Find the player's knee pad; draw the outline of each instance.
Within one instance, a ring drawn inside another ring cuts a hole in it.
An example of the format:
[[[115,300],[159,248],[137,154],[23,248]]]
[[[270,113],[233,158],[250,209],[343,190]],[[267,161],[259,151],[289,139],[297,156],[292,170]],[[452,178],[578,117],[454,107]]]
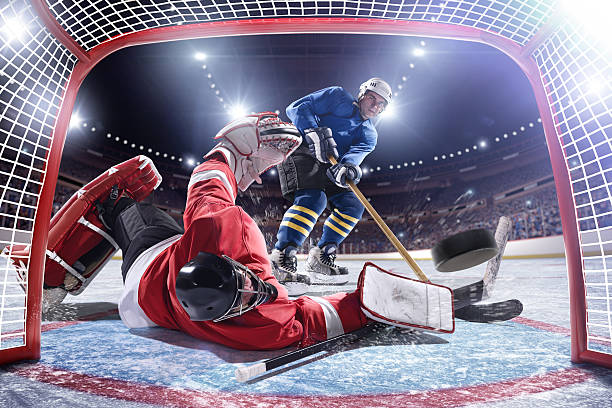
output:
[[[327,204],[327,198],[325,192],[321,190],[315,189],[307,189],[303,190],[296,191],[294,202],[294,206],[299,206],[307,209],[317,214],[317,217],[322,213],[325,208]]]
[[[110,230],[104,223],[101,215],[109,200],[113,203],[123,195],[137,201],[144,199],[161,183],[161,177],[150,159],[145,156],[138,156],[111,168],[79,190],[68,200],[51,220],[46,253],[44,281],[45,289],[60,288],[74,295],[81,293],[116,251],[119,247]],[[8,256],[19,273],[25,275],[28,265],[30,247],[26,245],[14,245],[4,249],[3,255]]]
[[[349,217],[354,218],[358,220],[362,217],[365,208],[353,192],[347,191],[330,197],[330,202],[334,208],[343,214]]]

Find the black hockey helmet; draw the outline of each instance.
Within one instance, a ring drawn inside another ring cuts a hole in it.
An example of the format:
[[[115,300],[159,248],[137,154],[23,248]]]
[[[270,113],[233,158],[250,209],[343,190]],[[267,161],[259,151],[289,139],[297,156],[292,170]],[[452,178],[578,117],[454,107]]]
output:
[[[240,315],[266,302],[273,301],[277,296],[277,289],[272,285],[264,282],[256,275],[243,265],[224,255],[220,256],[205,252],[200,252],[197,256],[184,265],[178,273],[175,286],[177,297],[184,309],[193,321],[219,321]]]

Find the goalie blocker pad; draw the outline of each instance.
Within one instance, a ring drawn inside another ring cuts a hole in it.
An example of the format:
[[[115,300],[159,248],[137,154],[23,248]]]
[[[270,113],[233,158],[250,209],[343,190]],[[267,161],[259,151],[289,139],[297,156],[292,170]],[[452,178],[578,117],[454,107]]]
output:
[[[161,177],[150,158],[141,155],[114,166],[109,169],[78,191],[68,200],[51,220],[46,253],[44,281],[45,290],[60,288],[74,295],[80,294],[111,257],[119,248],[108,228],[101,222],[98,206],[110,197],[113,186],[117,187],[115,200],[124,194],[137,201],[144,200],[161,182]],[[30,246],[17,244],[4,249],[3,255],[10,257],[25,290],[25,285],[30,252]]]
[[[419,281],[387,271],[370,262],[366,262],[358,278],[358,288],[361,294],[361,308],[365,315],[370,319],[394,326],[449,333],[453,333],[455,328],[452,290],[450,288],[428,282]]]

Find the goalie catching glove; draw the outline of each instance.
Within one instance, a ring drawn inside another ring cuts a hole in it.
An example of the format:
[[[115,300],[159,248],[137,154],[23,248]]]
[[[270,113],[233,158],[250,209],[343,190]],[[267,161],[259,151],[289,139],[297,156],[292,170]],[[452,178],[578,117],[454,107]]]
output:
[[[348,182],[351,181],[355,184],[359,183],[362,175],[362,171],[359,166],[351,163],[337,163],[329,168],[327,171],[327,175],[332,182],[338,186],[344,188],[348,188]]]
[[[218,153],[223,155],[235,176],[238,187],[241,191],[245,191],[253,182],[262,183],[260,175],[270,168],[279,164],[298,148],[302,141],[301,134],[293,124],[284,122],[279,119],[277,114],[270,112],[265,112],[246,116],[235,120],[224,127],[214,138],[220,142],[204,157],[209,158]]]
[[[332,156],[337,159],[339,157],[338,152],[336,147],[337,145],[333,137],[331,128],[326,127],[319,127],[315,128],[304,129],[305,139],[307,143],[311,154],[321,163],[329,163],[329,156]]]

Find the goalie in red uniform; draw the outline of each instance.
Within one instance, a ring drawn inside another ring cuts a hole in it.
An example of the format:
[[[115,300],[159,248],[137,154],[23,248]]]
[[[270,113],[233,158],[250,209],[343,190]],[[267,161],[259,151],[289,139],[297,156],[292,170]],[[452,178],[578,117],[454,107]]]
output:
[[[234,203],[239,189],[245,191],[254,181],[261,183],[260,174],[287,158],[301,143],[300,133],[292,124],[281,122],[274,113],[263,113],[232,121],[217,134],[218,144],[205,156],[206,161],[194,169],[189,182],[183,229],[167,214],[151,205],[140,202],[162,181],[149,158],[139,156],[112,168],[87,185],[70,199],[52,220],[47,253],[45,280],[45,296],[48,302],[59,303],[66,293],[79,294],[118,247],[122,250],[124,289],[119,302],[119,314],[128,327],[160,326],[185,332],[192,336],[239,349],[275,349],[293,345],[306,345],[354,330],[366,324],[368,317],[398,325],[409,324],[427,328],[433,314],[431,304],[446,304],[443,326],[432,329],[452,331],[452,298],[449,290],[433,302],[420,302],[422,307],[409,300],[410,307],[394,301],[420,298],[411,280],[387,273],[375,267],[368,275],[362,274],[358,291],[322,297],[306,296],[291,300],[273,275],[263,235],[250,216]],[[19,270],[24,271],[28,248],[14,247],[4,251]],[[397,290],[406,294],[403,299],[397,296]],[[385,282],[382,288],[375,282]]]

